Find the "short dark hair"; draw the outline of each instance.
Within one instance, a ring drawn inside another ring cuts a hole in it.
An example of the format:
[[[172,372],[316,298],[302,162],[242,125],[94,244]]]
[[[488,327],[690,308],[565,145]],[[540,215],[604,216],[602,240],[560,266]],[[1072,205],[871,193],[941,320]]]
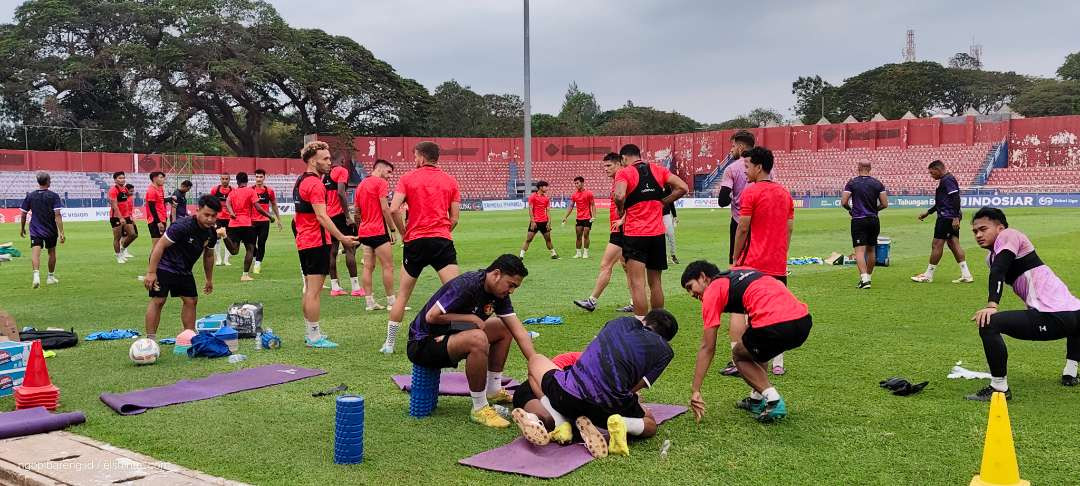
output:
[[[528,271],[524,264],[522,259],[515,255],[509,254],[503,254],[496,258],[485,270],[485,272],[490,272],[498,269],[503,275],[526,277],[528,276]]]
[[[125,187],[130,190],[134,190],[134,185],[130,183],[126,183],[128,184],[125,184]]]
[[[772,151],[763,147],[756,146],[743,152],[743,156],[749,158],[751,163],[755,165],[761,166],[766,173],[771,173],[774,163],[774,157]]]
[[[373,168],[376,167],[381,164],[384,165],[388,166],[391,170],[392,171],[394,170],[394,166],[389,161],[382,159],[378,159],[373,163]]]
[[[51,180],[51,177],[49,173],[43,171],[39,171],[36,175],[36,179],[39,185],[42,186],[50,184]]]
[[[440,148],[436,143],[429,141],[424,141],[415,145],[414,150],[430,162],[437,162],[440,154]]]
[[[264,176],[266,175],[266,171],[265,170],[261,168],[257,168],[254,172],[254,174],[258,175],[262,175]]]
[[[942,170],[946,169],[944,163],[940,160],[934,160],[929,164],[928,169],[933,169]]]
[[[236,174],[235,179],[238,184],[247,184],[249,180],[248,175],[246,172],[241,171]]]
[[[634,157],[640,157],[641,153],[640,149],[637,145],[633,144],[627,144],[622,146],[619,152],[619,156]]]
[[[209,194],[206,194],[201,196],[198,200],[198,207],[200,208],[207,207],[215,211],[220,211],[222,207],[220,202],[217,197],[213,196]]]
[[[191,181],[189,180],[185,180],[181,182],[180,186],[183,187],[190,187],[193,185]]]
[[[997,222],[1007,228],[1009,227],[1005,214],[1001,209],[987,206],[984,206],[976,212],[972,220],[973,224],[975,220],[982,218],[986,218]]]
[[[681,277],[681,286],[685,287],[687,283],[703,274],[710,278],[715,278],[721,275],[721,272],[717,266],[705,260],[692,261],[685,269]]]
[[[621,156],[617,153],[613,152],[609,152],[603,159],[603,161],[621,161]]]
[[[114,180],[119,177],[125,175],[125,172],[123,171],[117,171],[112,174],[112,176]]]
[[[585,182],[585,180],[582,176],[578,176],[573,179],[574,182],[579,182],[579,181],[583,183]]]
[[[165,173],[160,171],[154,171],[149,174],[149,180],[153,181],[157,176],[165,176]]]
[[[535,184],[538,189],[542,187],[546,187],[550,185],[547,181],[541,180],[539,181],[537,181],[536,184]]]
[[[671,341],[678,332],[678,322],[674,315],[664,309],[653,309],[646,314],[644,321],[644,325],[661,336],[667,341]]]
[[[745,130],[738,130],[732,135],[731,140],[733,142],[738,142],[752,148],[755,147],[755,138],[752,132]]]

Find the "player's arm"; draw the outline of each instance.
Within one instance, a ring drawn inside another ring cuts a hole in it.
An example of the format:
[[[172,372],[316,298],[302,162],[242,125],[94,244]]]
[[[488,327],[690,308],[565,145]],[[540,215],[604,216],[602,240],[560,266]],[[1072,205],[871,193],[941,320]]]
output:
[[[383,218],[384,224],[387,228],[387,233],[390,237],[390,238],[392,244],[395,240],[393,233],[396,231],[395,226],[392,222],[390,207],[389,203],[385,197],[379,197],[380,205],[380,209]],[[359,219],[359,205],[357,208],[357,216]]]
[[[391,221],[398,231],[404,238],[406,228],[402,213],[402,206],[405,200],[405,195],[400,191],[395,191],[390,208]]]
[[[26,237],[26,231],[27,209],[23,208],[20,213],[20,237]]]
[[[452,201],[450,204],[448,213],[451,224],[451,231],[454,231],[459,222],[461,209],[460,208],[460,201]]]
[[[595,198],[590,199],[590,213],[589,211],[590,219],[591,222],[594,218],[595,220],[596,211]]]
[[[562,220],[563,223],[565,223],[573,211],[576,206],[576,202],[572,199],[571,199],[567,207],[567,211]]]
[[[921,214],[918,217],[919,220],[923,220],[931,214],[935,213],[938,209],[936,204],[934,205],[933,205]]]
[[[322,227],[343,245],[348,248],[352,248],[358,245],[358,241],[356,237],[350,236],[346,236],[340,232],[327,213],[325,203],[313,203],[312,206],[317,219]]]
[[[276,199],[276,194],[272,190],[268,189],[268,192],[270,204],[273,209],[274,216],[274,220],[280,232],[282,225],[280,211]]]
[[[465,322],[475,324],[479,329],[483,329],[484,325],[484,321],[474,314],[446,313],[441,303],[437,302],[425,315],[425,321],[430,325],[449,325],[455,322]]]
[[[205,279],[204,290],[204,294],[209,294],[212,292],[213,288],[212,278],[213,274],[215,257],[214,252],[212,247],[205,247],[203,254],[203,263]]]
[[[956,190],[948,194],[948,204],[958,215],[961,208],[961,201],[960,192],[957,188]],[[954,229],[958,229],[960,222],[960,217],[956,217],[952,218],[953,226]]]
[[[734,255],[736,264],[740,264],[742,257],[747,245],[751,221],[751,216],[747,215],[740,215],[739,222],[736,231],[734,246]],[[789,219],[789,238],[790,240],[791,225],[792,221]]]
[[[157,271],[160,260],[166,248],[171,247],[174,243],[166,234],[165,237],[159,239],[156,245],[154,245],[149,258],[148,268],[143,280],[144,285],[147,290],[154,290],[157,280]]]
[[[527,331],[521,321],[516,314],[509,314],[511,315],[499,316],[505,326],[513,337],[527,362],[536,352],[533,346],[532,340],[529,336]]]
[[[673,219],[677,224],[677,217],[678,219],[676,206],[673,202],[670,207],[670,212]]]
[[[63,223],[62,212],[60,208],[54,208],[54,216],[58,231],[58,235],[60,243],[65,243],[66,239]]]
[[[700,422],[704,415],[705,411],[705,403],[701,396],[700,391],[709,368],[714,358],[717,337],[719,326],[712,326],[704,329],[696,359],[693,379],[691,387],[691,396],[690,403],[694,413],[696,421]]]
[[[666,186],[670,190],[670,194],[663,198],[661,202],[666,205],[671,204],[685,195],[688,191],[688,185],[680,178],[673,174],[669,174],[665,182]]]
[[[258,200],[257,196],[253,196],[252,204],[254,209],[263,216],[268,218],[271,222],[275,221],[275,217],[273,216],[265,209],[259,204],[258,205]]]
[[[718,196],[718,205],[721,207],[725,207],[729,206],[732,202],[732,187],[722,186],[720,189]]]
[[[155,191],[153,196],[147,194],[147,208],[151,216],[151,222],[158,224],[163,222],[165,215],[159,215],[157,212],[157,206],[156,202],[159,201],[158,197]]]
[[[110,207],[113,212],[117,217],[121,217],[121,211],[120,211],[116,197],[110,194],[108,200]]]
[[[851,192],[847,190],[843,191],[841,196],[840,203],[841,207],[850,212],[852,209],[850,205]]]
[[[169,218],[170,222],[175,222],[177,218],[177,210],[178,204],[175,198],[170,198],[169,211]]]
[[[619,179],[617,174],[616,181],[613,192],[613,198],[616,205],[619,216],[622,217],[625,213],[626,209],[625,205],[628,185],[626,181]]]
[[[990,274],[988,280],[988,292],[987,303],[985,307],[976,312],[972,319],[976,321],[979,327],[983,327],[989,325],[991,316],[996,313],[1005,288],[1005,279],[1008,271],[1016,259],[1015,253],[1010,249],[1005,249],[996,254],[993,258],[993,262],[990,267]]]
[[[879,198],[878,211],[883,210],[889,207],[887,192],[883,191],[879,193]]]
[[[356,224],[352,214],[348,212],[349,205],[347,199],[346,192],[347,194],[347,178],[346,181],[341,181],[337,182],[337,189],[336,194],[344,211],[347,216],[348,222],[349,225]]]
[[[235,219],[236,217],[236,213],[233,208],[231,204],[231,199],[233,198],[226,198],[226,202],[225,207],[227,212],[230,216],[231,218]],[[324,204],[324,208],[325,210],[325,206]]]

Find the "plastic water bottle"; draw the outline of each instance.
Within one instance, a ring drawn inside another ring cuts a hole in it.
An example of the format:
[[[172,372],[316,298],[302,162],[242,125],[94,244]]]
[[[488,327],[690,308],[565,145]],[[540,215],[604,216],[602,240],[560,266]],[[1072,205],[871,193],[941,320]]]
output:
[[[671,445],[671,439],[665,439],[660,449],[660,455],[661,459],[667,459],[669,449]]]
[[[228,361],[231,365],[232,364],[238,363],[246,359],[246,356],[242,354],[233,354],[229,356]]]
[[[262,332],[260,327],[256,332],[255,341],[255,349],[260,352],[263,348],[262,341]]]
[[[533,331],[529,331],[528,334],[529,338],[533,340],[540,336],[540,333]]]

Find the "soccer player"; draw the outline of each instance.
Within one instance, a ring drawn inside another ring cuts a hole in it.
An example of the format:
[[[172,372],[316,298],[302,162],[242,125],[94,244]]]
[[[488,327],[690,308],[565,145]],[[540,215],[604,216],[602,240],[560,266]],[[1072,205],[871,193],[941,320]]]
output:
[[[240,244],[244,244],[245,252],[243,272],[239,280],[243,282],[255,280],[249,275],[254,260],[258,235],[253,225],[254,215],[259,214],[271,222],[275,220],[259,203],[259,197],[253,188],[248,186],[249,179],[246,172],[237,172],[236,177],[237,187],[229,193],[226,202],[226,209],[229,214],[229,225],[226,231],[227,238],[223,241],[230,255],[236,255],[239,251]]]
[[[114,185],[108,192],[108,199],[110,207],[110,223],[113,233],[113,246],[117,263],[126,263],[126,259],[132,256],[127,249],[138,236],[131,218],[132,213],[128,208],[128,204],[135,196],[128,191],[126,184],[126,174],[121,171],[113,173]]]
[[[170,221],[174,222],[179,219],[188,215],[187,200],[186,196],[192,187],[193,183],[189,180],[183,180],[180,185],[173,193],[169,201],[171,205],[171,216]]]
[[[850,227],[856,262],[860,275],[859,289],[870,289],[872,275],[876,261],[876,251],[877,239],[880,233],[879,211],[888,207],[888,199],[886,189],[880,181],[870,175],[871,165],[869,161],[860,161],[857,166],[858,176],[849,180],[844,187],[841,198],[841,206],[847,210],[851,217]]]
[[[55,276],[56,259],[56,247],[58,240],[62,245],[66,239],[64,232],[61,211],[63,204],[59,195],[49,189],[51,182],[51,176],[45,172],[38,172],[36,178],[40,189],[28,193],[21,205],[20,228],[20,237],[26,237],[27,213],[30,213],[30,236],[32,252],[31,260],[33,273],[32,280],[32,288],[40,288],[40,257],[43,247],[47,252],[49,257],[46,284],[50,285],[60,283]]]
[[[294,187],[293,196],[296,215],[294,219],[295,239],[304,280],[302,309],[306,326],[305,345],[315,348],[336,348],[337,344],[329,340],[321,331],[319,320],[322,286],[329,271],[331,258],[331,238],[336,238],[344,247],[354,247],[358,244],[357,237],[343,235],[326,211],[328,189],[323,179],[331,170],[331,158],[329,146],[326,142],[312,141],[305,145],[301,152],[301,157],[307,165],[306,170],[298,179]]]
[[[982,207],[972,219],[972,228],[977,244],[989,251],[987,262],[990,268],[989,293],[986,306],[971,318],[977,322],[991,376],[991,384],[966,398],[970,400],[989,401],[994,391],[1004,393],[1008,400],[1012,394],[1006,378],[1008,354],[1002,335],[1007,335],[1019,340],[1044,341],[1066,338],[1066,362],[1061,381],[1064,386],[1075,386],[1080,383],[1077,377],[1077,364],[1080,359],[1080,300],[1070,292],[1065,283],[1039,258],[1032,243],[1025,234],[1009,227],[1005,214],[998,208]],[[1005,284],[1011,285],[1015,293],[1026,305],[1026,310],[997,311]]]
[[[256,234],[256,240],[254,260],[251,271],[256,274],[261,273],[261,265],[265,256],[266,246],[269,234],[271,222],[276,222],[278,231],[282,231],[283,227],[274,189],[265,184],[266,173],[265,169],[257,168],[255,172],[255,184],[253,188],[258,198],[258,205],[265,211],[273,211],[273,217],[269,218],[257,211],[252,214],[252,225]]]
[[[590,245],[590,234],[595,211],[595,199],[592,192],[584,188],[585,179],[578,175],[574,180],[576,190],[571,196],[567,212],[562,221],[564,225],[574,209],[577,209],[575,229],[576,235],[575,247],[576,249],[574,258],[589,258],[588,254]]]
[[[644,162],[639,148],[633,144],[626,144],[619,150],[625,166],[616,174],[613,198],[623,220],[622,229],[625,236],[623,251],[636,317],[642,321],[649,308],[658,309],[664,307],[664,296],[660,273],[667,268],[667,256],[665,252],[665,230],[662,213],[663,205],[672,203],[689,191],[685,182],[661,166]],[[650,293],[646,296],[646,280]],[[665,197],[665,187],[671,190]]]
[[[465,368],[473,406],[469,415],[472,421],[489,427],[504,428],[509,426],[509,422],[498,414],[488,402],[509,403],[513,398],[502,386],[502,373],[512,341],[516,340],[525,355],[534,353],[530,338],[512,306],[510,296],[522,283],[528,272],[520,258],[507,254],[500,256],[485,269],[465,273],[444,284],[428,301],[410,325],[407,355],[412,364],[430,368],[455,368],[463,358],[466,362]]]
[[[352,213],[348,211],[347,191],[349,176],[348,169],[339,165],[335,165],[324,179],[327,189],[327,211],[337,228],[343,235],[356,236],[356,224]],[[358,276],[355,253],[355,248],[345,247],[344,250],[347,269],[350,277],[351,291],[351,296],[358,297],[364,295]],[[338,277],[338,270],[337,263],[339,251],[339,245],[336,240],[332,242],[330,269],[331,296],[342,296],[347,295],[341,286]]]
[[[721,185],[718,197],[718,206],[723,207],[731,206],[731,219],[729,223],[729,264],[734,264],[734,253],[736,234],[740,217],[739,213],[741,208],[740,201],[742,192],[750,182],[747,180],[744,153],[755,147],[755,138],[752,132],[745,130],[738,130],[732,136],[730,140],[732,144],[727,160],[727,166],[723,170]],[[733,331],[745,328],[745,315],[733,313],[729,316],[729,325],[728,329],[731,349],[735,347],[741,336]],[[733,361],[729,361],[720,374],[727,376],[735,376],[739,373]]]
[[[943,253],[943,247],[947,244],[961,270],[960,278],[953,280],[952,283],[973,283],[974,280],[966,261],[965,253],[959,241],[959,232],[962,216],[959,184],[953,175],[947,171],[943,161],[935,160],[928,167],[929,174],[935,180],[939,181],[935,194],[935,205],[919,215],[918,219],[922,221],[931,213],[937,213],[931,252],[927,268],[924,273],[911,277],[913,281],[923,283],[931,283],[936,269]]]
[[[168,216],[166,205],[166,198],[164,189],[165,179],[165,174],[159,171],[155,171],[150,173],[149,177],[150,183],[146,191],[145,198],[145,217],[147,222],[147,226],[151,239],[153,248],[164,233]]]
[[[680,264],[676,254],[676,241],[675,230],[678,222],[677,215],[677,210],[673,202],[664,205],[662,212],[665,229],[665,238],[669,255],[673,264]]]
[[[394,168],[392,164],[385,160],[380,159],[375,161],[372,171],[357,187],[354,198],[355,214],[354,218],[357,223],[357,232],[363,252],[363,268],[362,283],[366,301],[365,311],[384,310],[385,307],[376,302],[372,282],[376,259],[381,266],[382,281],[388,307],[392,307],[394,302],[393,287],[393,257],[392,246],[395,242],[396,229],[390,224],[390,209],[388,201],[388,185],[387,178]]]
[[[549,185],[546,181],[541,180],[536,183],[536,192],[528,198],[527,210],[530,215],[530,221],[527,232],[527,236],[519,253],[519,258],[524,258],[528,248],[533,239],[538,232],[543,235],[548,250],[550,250],[552,259],[558,259],[558,255],[553,247],[550,234],[551,230],[549,223],[548,211],[550,206],[550,200],[546,194],[546,190]]]
[[[221,208],[221,210],[217,216],[216,228],[220,229],[228,228],[230,216],[226,208],[226,203],[229,193],[234,189],[230,186],[231,176],[228,174],[220,174],[220,184],[211,189],[210,194],[218,198]],[[215,265],[219,266],[223,265],[228,266],[232,266],[229,261],[230,255],[223,245],[217,245],[215,248]]]
[[[622,221],[618,214],[618,210],[615,204],[611,204],[609,209],[610,231],[609,241],[602,257],[599,271],[593,291],[587,299],[575,300],[574,304],[590,312],[595,310],[597,302],[609,283],[615,265],[619,264],[625,267],[622,252],[624,237],[622,233]],[[622,158],[619,154],[612,152],[606,155],[603,160],[603,171],[613,180],[618,171],[623,168]],[[619,309],[626,312],[634,312],[632,300],[631,304]],[[613,201],[614,189],[614,181],[609,196]],[[627,274],[628,291],[631,287],[629,281],[629,274]]]
[[[704,417],[705,405],[700,390],[715,353],[716,341],[722,313],[742,313],[748,316],[749,325],[732,351],[735,363],[743,380],[751,387],[750,396],[735,405],[750,412],[760,421],[769,422],[786,416],[786,403],[769,381],[765,366],[770,359],[786,351],[799,347],[807,338],[812,325],[812,319],[805,304],[799,301],[781,281],[756,270],[746,269],[721,272],[716,266],[701,259],[688,265],[681,278],[683,288],[702,303],[702,315],[704,332],[697,356],[692,386],[690,404],[698,422]]]
[[[673,358],[674,353],[669,343],[678,332],[678,323],[672,314],[662,309],[654,309],[647,314],[643,323],[632,317],[617,318],[605,324],[574,364],[564,369],[546,356],[539,354],[528,355],[528,383],[515,390],[512,417],[527,440],[536,445],[545,445],[551,441],[566,444],[573,440],[570,420],[574,420],[587,448],[594,457],[605,457],[608,453],[628,456],[627,435],[644,438],[656,435],[657,425],[653,414],[640,403],[639,390],[652,387]],[[595,423],[604,424],[611,437],[608,443],[596,428]]]
[[[212,250],[218,239],[215,225],[220,209],[220,202],[215,196],[205,195],[198,200],[198,209],[194,215],[181,218],[168,227],[163,236],[151,251],[147,272],[142,281],[150,296],[145,317],[146,338],[156,340],[162,310],[169,296],[181,298],[181,322],[184,329],[195,330],[196,313],[198,293],[192,269],[197,261],[202,258],[205,277],[203,292],[209,295],[213,289],[212,277],[214,264]]]

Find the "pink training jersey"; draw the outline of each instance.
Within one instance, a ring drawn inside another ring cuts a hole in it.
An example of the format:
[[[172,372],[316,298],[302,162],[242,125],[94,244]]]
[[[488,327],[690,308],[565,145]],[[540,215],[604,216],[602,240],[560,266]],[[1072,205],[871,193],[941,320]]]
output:
[[[731,212],[733,220],[738,221],[740,217],[741,201],[741,196],[743,191],[748,184],[744,159],[740,158],[732,162],[724,171],[722,178],[721,187],[727,187],[731,189]]]
[[[1071,294],[1067,286],[1045,263],[1022,274],[1013,282],[1012,287],[1017,296],[1022,299],[1029,308],[1042,312],[1055,312],[1076,311],[1080,310],[1080,300]],[[1035,248],[1027,236],[1017,230],[1009,228],[1000,232],[995,241],[993,250],[987,257],[988,266],[997,254],[1006,250],[1012,251],[1018,259],[1035,251]]]

